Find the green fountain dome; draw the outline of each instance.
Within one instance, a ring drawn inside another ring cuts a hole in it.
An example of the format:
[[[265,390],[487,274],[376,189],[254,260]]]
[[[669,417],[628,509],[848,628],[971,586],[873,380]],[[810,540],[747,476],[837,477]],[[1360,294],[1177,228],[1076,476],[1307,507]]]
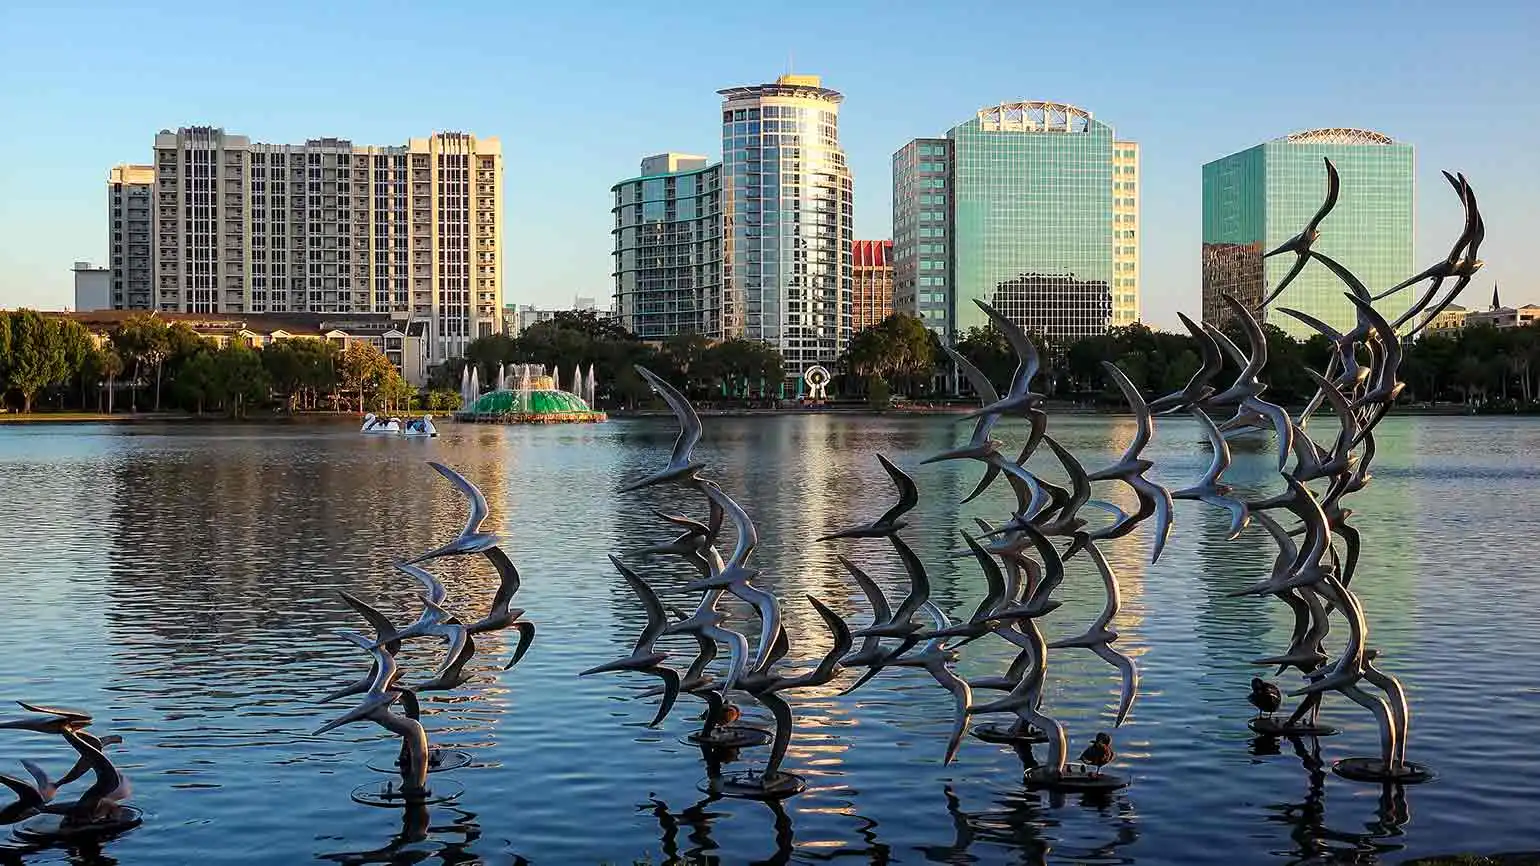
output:
[[[535,389],[527,392],[527,404],[524,399],[525,393],[511,389],[493,390],[479,397],[468,411],[477,414],[500,414],[515,413],[548,414],[584,413],[593,411],[586,402],[574,394],[566,391],[550,389]]]

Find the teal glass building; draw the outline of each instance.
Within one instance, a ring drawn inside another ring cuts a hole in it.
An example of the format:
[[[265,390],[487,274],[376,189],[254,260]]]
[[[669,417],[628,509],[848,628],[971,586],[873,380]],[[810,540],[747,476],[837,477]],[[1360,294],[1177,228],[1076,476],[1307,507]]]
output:
[[[684,332],[705,333],[720,332],[721,323],[710,318],[721,290],[723,242],[722,191],[722,165],[701,156],[666,152],[642,159],[640,176],[619,182],[611,188],[612,197],[615,312],[621,324],[644,340],[662,340]]]
[[[896,152],[893,159],[895,308],[916,315],[948,342],[986,321],[972,299],[988,300],[1010,319],[1063,345],[1138,320],[1138,146],[1116,138],[1114,130],[1082,108],[1053,102],[1019,102],[987,107],[940,138],[915,139]]]
[[[1261,144],[1203,165],[1202,303],[1204,319],[1217,322],[1227,316],[1220,293],[1229,292],[1253,308],[1287,275],[1296,258],[1290,253],[1263,260],[1263,254],[1295,236],[1318,210],[1327,191],[1324,158],[1330,158],[1340,174],[1341,188],[1336,207],[1320,226],[1320,237],[1313,247],[1353,271],[1372,292],[1386,288],[1413,274],[1414,147],[1366,129],[1333,128],[1304,131]],[[1274,312],[1279,305],[1304,311],[1343,331],[1357,321],[1353,305],[1344,298],[1344,285],[1324,266],[1312,260],[1264,315],[1265,320],[1297,338],[1306,338],[1314,332],[1296,319]]]

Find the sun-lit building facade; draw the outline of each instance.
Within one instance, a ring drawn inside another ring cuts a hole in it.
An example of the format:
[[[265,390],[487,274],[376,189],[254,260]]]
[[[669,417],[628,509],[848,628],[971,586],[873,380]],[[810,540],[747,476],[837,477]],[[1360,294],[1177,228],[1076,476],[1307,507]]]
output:
[[[152,195],[155,179],[154,165],[123,164],[112,168],[109,173],[108,186],[110,297],[110,309],[154,310],[152,269],[153,251]]]
[[[1314,249],[1347,267],[1372,291],[1388,288],[1413,273],[1414,153],[1411,145],[1366,129],[1332,128],[1305,131],[1269,141],[1203,165],[1202,304],[1204,319],[1217,322],[1228,316],[1220,294],[1228,292],[1253,308],[1284,278],[1296,260],[1290,252],[1264,260],[1262,255],[1295,236],[1321,207],[1328,186],[1324,159],[1329,158],[1338,170],[1342,186],[1335,208],[1322,224]],[[1278,301],[1263,312],[1266,321],[1301,339],[1315,332],[1290,316],[1275,313],[1278,305],[1300,310],[1344,331],[1356,322],[1356,310],[1344,296],[1344,285],[1327,267],[1313,260],[1290,284]],[[1387,302],[1386,312],[1398,313],[1399,299]]]
[[[720,309],[710,301],[721,294],[723,240],[722,235],[722,165],[702,156],[666,152],[642,160],[639,176],[613,185],[614,292],[615,312],[621,325],[644,340],[663,340],[681,333],[722,333],[721,321],[707,322],[707,309]]]
[[[852,330],[857,332],[878,324],[893,311],[893,280],[892,253],[893,242],[888,240],[855,240],[852,246],[853,287],[851,308]]]
[[[945,340],[955,341],[962,332],[987,321],[972,300],[987,300],[1013,321],[1062,343],[1106,332],[1111,326],[1137,322],[1139,298],[1139,160],[1137,143],[1117,139],[1113,129],[1084,109],[1061,103],[1033,101],[987,106],[940,138],[915,139],[896,152],[893,159],[895,308],[918,316]]]
[[[821,86],[818,75],[785,75],[768,84],[722,89],[722,204],[724,247],[721,291],[707,304],[708,337],[745,337],[770,343],[782,352],[789,377],[798,377],[813,364],[831,365],[845,347],[851,332],[853,209],[852,178],[837,134],[841,93]]]
[[[155,135],[152,250],[154,282],[153,310],[206,314],[389,313],[404,321],[427,321],[430,364],[462,355],[469,341],[501,330],[502,286],[502,158],[499,140],[446,131],[395,146],[358,145],[347,139],[320,138],[293,145],[262,143],[212,127],[185,127]]]

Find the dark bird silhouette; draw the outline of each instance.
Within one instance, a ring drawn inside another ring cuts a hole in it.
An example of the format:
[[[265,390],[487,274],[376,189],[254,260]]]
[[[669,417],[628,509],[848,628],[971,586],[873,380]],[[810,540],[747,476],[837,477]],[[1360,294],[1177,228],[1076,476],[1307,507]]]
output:
[[[1095,774],[1099,775],[1101,768],[1114,760],[1116,755],[1112,742],[1111,736],[1104,731],[1095,735],[1092,742],[1080,755],[1080,761],[1096,768]]]
[[[1271,716],[1278,711],[1282,702],[1282,695],[1280,689],[1274,684],[1253,676],[1251,683],[1251,690],[1247,701],[1259,710],[1257,718],[1264,714]]]

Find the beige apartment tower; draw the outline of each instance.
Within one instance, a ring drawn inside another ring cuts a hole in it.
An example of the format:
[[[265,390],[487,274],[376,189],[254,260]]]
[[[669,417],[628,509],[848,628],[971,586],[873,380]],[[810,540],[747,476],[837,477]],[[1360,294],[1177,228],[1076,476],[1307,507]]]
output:
[[[153,247],[151,199],[154,182],[154,167],[150,165],[135,165],[123,164],[110,169],[108,185],[109,231],[110,306],[116,309],[153,309],[152,251]]]
[[[500,331],[502,300],[502,161],[499,141],[451,131],[413,139],[403,146],[366,146],[335,138],[310,139],[303,145],[263,144],[208,126],[161,131],[154,142],[153,308],[165,311],[218,314],[311,313],[384,313],[429,323],[429,364],[461,355],[471,340]]]

